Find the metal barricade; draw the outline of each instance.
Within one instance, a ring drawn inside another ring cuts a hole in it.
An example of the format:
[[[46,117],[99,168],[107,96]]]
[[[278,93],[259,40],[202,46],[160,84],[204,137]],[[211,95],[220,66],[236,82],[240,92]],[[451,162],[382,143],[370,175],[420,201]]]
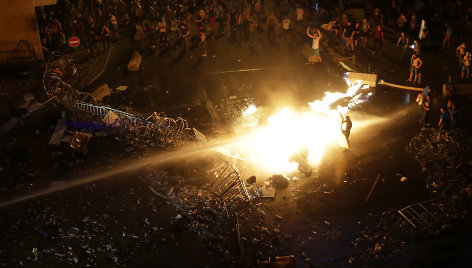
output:
[[[435,220],[436,216],[432,213],[435,200],[429,200],[407,206],[397,211],[407,222],[415,228],[426,228]]]
[[[208,171],[209,176],[212,178],[208,187],[209,190],[221,200],[226,211],[228,218],[236,214],[246,208],[250,203],[251,199],[244,182],[241,178],[239,174],[230,164],[225,161],[220,161],[213,168]]]
[[[68,58],[61,54],[54,54],[46,65],[46,69],[43,75],[43,86],[47,95],[56,97],[65,107],[77,117],[90,121],[103,123],[103,119],[109,112],[113,112],[117,117],[113,125],[121,130],[131,132],[149,137],[155,137],[167,144],[177,143],[190,138],[187,134],[191,133],[187,121],[181,118],[175,119],[157,115],[153,115],[151,120],[109,107],[105,106],[96,105],[86,102],[92,98],[89,93],[82,92],[74,88],[64,81],[64,77],[74,77],[77,75],[74,61],[72,58]]]

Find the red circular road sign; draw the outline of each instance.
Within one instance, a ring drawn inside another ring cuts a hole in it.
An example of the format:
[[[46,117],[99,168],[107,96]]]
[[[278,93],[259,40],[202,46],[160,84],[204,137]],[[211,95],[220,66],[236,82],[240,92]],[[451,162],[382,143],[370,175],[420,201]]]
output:
[[[74,36],[73,36],[69,38],[68,43],[70,47],[74,48],[79,46],[80,44],[80,39],[78,37]]]

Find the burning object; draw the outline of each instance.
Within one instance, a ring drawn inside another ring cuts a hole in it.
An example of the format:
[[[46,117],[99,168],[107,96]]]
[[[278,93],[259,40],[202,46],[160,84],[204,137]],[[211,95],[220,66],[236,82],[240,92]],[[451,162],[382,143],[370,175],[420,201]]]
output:
[[[311,174],[310,169],[317,167],[326,150],[335,147],[348,148],[347,142],[340,129],[340,122],[339,113],[344,114],[368,100],[372,94],[369,90],[369,85],[362,82],[354,84],[345,79],[349,86],[346,92],[325,92],[325,96],[320,100],[316,100],[308,103],[309,109],[298,111],[285,107],[269,117],[265,120],[245,120],[255,115],[258,108],[252,107],[242,114],[239,127],[234,128],[245,134],[243,139],[239,139],[235,142],[218,148],[218,152],[236,159],[242,159],[251,163],[260,171],[266,174],[286,174],[300,169],[300,164],[290,157],[306,150],[306,174]],[[370,77],[373,81],[376,77]]]

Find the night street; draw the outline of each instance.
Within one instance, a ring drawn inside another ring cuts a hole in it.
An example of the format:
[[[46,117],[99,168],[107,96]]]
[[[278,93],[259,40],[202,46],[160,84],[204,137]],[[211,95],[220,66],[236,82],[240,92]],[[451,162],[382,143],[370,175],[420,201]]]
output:
[[[436,1],[397,1],[398,11],[425,20],[430,34],[414,47],[420,27],[414,29],[402,53],[398,20],[389,9],[390,1],[250,1],[164,1],[160,3],[144,0],[29,0],[20,5],[8,0],[0,8],[20,11],[36,20],[35,34],[21,35],[21,23],[17,28],[18,37],[7,27],[0,28],[1,62],[0,93],[0,267],[471,267],[472,259],[471,207],[472,203],[472,169],[470,127],[472,80],[461,77],[470,46],[472,22],[459,33],[459,23],[455,25],[449,48],[442,49],[442,30],[433,27]],[[354,52],[342,33],[353,31],[347,23],[331,28],[330,21],[344,18],[355,23],[366,17],[371,26],[365,45],[361,34]],[[460,10],[472,15],[472,4],[450,1],[451,14]],[[270,39],[270,13],[275,12],[275,41]],[[376,21],[382,28],[380,50],[377,46]],[[416,76],[413,67],[416,55],[422,60]],[[101,28],[102,38],[92,39],[92,30]],[[65,37],[65,43],[55,46],[56,35]],[[11,45],[26,40],[30,48]],[[455,21],[444,14],[438,21]],[[85,32],[76,29],[83,19]],[[376,7],[383,13],[378,21]],[[467,45],[462,56],[461,42]],[[456,53],[461,54],[459,68]],[[32,52],[36,57],[21,56]],[[212,22],[217,17],[216,30]]]

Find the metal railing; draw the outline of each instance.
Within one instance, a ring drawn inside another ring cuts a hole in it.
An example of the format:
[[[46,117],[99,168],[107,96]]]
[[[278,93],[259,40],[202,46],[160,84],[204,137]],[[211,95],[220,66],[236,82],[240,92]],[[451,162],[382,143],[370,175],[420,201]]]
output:
[[[147,119],[136,115],[105,106],[95,105],[88,102],[91,100],[91,94],[77,90],[64,80],[73,80],[77,76],[77,72],[74,59],[66,57],[61,54],[54,54],[50,59],[46,65],[46,69],[43,75],[43,86],[47,95],[56,97],[74,116],[97,123],[105,123],[104,119],[111,111],[116,117],[111,124],[106,124],[111,127],[150,138],[156,138],[166,144],[171,144],[180,142],[193,137],[193,131],[189,129],[187,121],[179,117],[175,119],[159,115],[155,113]]]
[[[76,116],[93,122],[105,124],[112,128],[119,128],[120,130],[124,130],[147,136],[148,138],[155,137],[160,137],[165,138],[167,142],[176,142],[183,141],[191,131],[188,127],[187,123],[184,119],[180,118],[175,119],[161,116],[152,116],[150,121],[142,117],[106,106],[102,106],[84,102],[76,101],[69,104],[66,108]],[[117,117],[111,122],[105,122],[104,118],[111,113]]]
[[[228,218],[245,209],[250,203],[251,199],[244,182],[237,171],[228,163],[225,161],[217,163],[213,168],[208,171],[210,178],[210,182],[208,189],[221,200],[226,211]]]

